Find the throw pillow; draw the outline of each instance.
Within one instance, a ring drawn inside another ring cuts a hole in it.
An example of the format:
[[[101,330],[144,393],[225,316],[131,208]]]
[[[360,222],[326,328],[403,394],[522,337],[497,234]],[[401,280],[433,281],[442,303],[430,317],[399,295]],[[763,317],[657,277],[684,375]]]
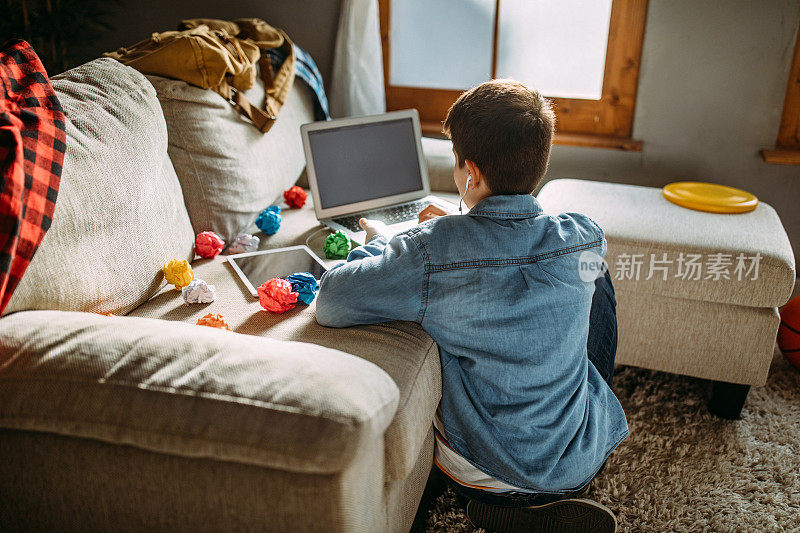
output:
[[[148,299],[164,285],[164,279],[160,269],[169,259],[193,259],[194,235],[182,199],[181,189],[167,153],[167,130],[155,92],[142,74],[111,59],[98,59],[53,77],[52,84],[66,114],[67,147],[58,202],[55,209],[52,225],[5,312],[35,309],[71,310],[124,314]]]
[[[260,211],[275,202],[282,202],[282,192],[294,184],[306,167],[299,126],[314,120],[314,100],[311,91],[303,83],[294,83],[275,124],[268,133],[261,133],[217,93],[192,86],[182,81],[153,76],[148,76],[158,95],[169,131],[169,153],[182,187],[186,207],[195,232],[214,231],[230,245],[238,233],[250,226]],[[264,105],[264,84],[258,76],[256,86],[245,93],[252,105]]]

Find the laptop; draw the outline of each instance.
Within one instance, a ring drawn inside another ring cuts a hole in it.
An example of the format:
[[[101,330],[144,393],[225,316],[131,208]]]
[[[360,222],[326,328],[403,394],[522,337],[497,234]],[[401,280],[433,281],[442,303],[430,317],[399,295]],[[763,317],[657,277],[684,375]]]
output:
[[[417,225],[419,212],[429,204],[436,204],[450,214],[456,212],[456,205],[431,195],[422,147],[418,112],[412,109],[377,115],[316,122],[300,126],[307,165],[307,173],[316,215],[321,224],[343,232],[355,242],[364,243],[366,234],[357,223],[361,217],[379,220],[387,225],[390,237]]]

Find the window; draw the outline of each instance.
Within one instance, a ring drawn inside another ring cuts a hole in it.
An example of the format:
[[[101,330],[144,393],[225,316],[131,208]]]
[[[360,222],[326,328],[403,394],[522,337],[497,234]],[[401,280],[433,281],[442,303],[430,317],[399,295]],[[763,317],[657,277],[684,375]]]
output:
[[[418,108],[425,133],[440,133],[442,121],[448,108],[463,90],[491,78],[512,77],[532,86],[553,100],[558,118],[556,143],[641,151],[641,143],[631,139],[632,126],[648,0],[442,0],[379,0],[387,110]]]
[[[762,156],[765,162],[783,164],[800,164],[800,29],[798,29],[793,58],[790,70],[783,110],[782,117],[774,150],[762,150]]]

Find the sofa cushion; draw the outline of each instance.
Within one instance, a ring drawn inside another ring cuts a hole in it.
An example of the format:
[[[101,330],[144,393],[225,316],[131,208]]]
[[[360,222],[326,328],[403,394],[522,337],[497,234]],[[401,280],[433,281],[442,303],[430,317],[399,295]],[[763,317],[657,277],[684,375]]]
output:
[[[195,232],[214,231],[229,243],[246,226],[254,221],[259,211],[276,201],[282,202],[281,193],[295,183],[306,166],[299,129],[300,125],[314,120],[313,98],[308,86],[295,82],[275,123],[268,133],[262,134],[217,93],[191,86],[182,81],[149,76],[161,102],[169,133],[169,153],[183,188],[184,199]],[[259,80],[253,88],[245,93],[253,105],[263,105],[264,95],[263,83]]]
[[[412,470],[428,431],[441,394],[441,374],[438,347],[419,325],[407,321],[339,329],[325,328],[316,323],[315,304],[308,306],[300,304],[293,310],[277,315],[262,310],[257,300],[241,284],[222,255],[213,260],[199,260],[192,264],[196,276],[216,286],[217,300],[209,305],[187,306],[175,291],[164,290],[134,311],[130,315],[190,322],[210,312],[223,314],[234,331],[279,339],[308,342],[351,353],[374,363],[387,372],[399,387],[400,401],[396,416],[387,430],[385,438],[387,481],[406,478]],[[322,258],[321,248],[327,231],[316,224],[313,208],[309,202],[303,208],[284,210],[284,220],[278,233],[268,237],[260,233],[262,249],[304,243],[309,239],[309,247]],[[330,266],[340,262],[322,259]],[[451,201],[454,195],[441,195]]]
[[[0,318],[0,427],[47,432],[136,446],[144,449],[188,457],[205,457],[301,472],[330,473],[342,471],[369,440],[380,438],[393,416],[398,402],[398,389],[386,373],[367,361],[329,348],[239,334],[208,327],[131,317],[107,317],[94,314],[52,311],[31,311]]]
[[[149,298],[164,282],[159,268],[169,259],[191,259],[194,236],[182,199],[181,189],[167,153],[167,131],[155,91],[140,73],[111,59],[99,59],[53,77],[52,84],[66,114],[67,145],[59,194],[51,226],[5,312],[33,309],[52,309],[123,313]]]
[[[572,179],[559,179],[548,182],[537,196],[545,212],[552,214],[564,212],[580,212],[594,219],[605,232],[608,243],[607,261],[616,285],[622,290],[695,300],[755,307],[774,307],[783,305],[791,295],[795,280],[794,255],[787,235],[775,210],[762,201],[754,211],[742,214],[717,214],[697,211],[681,207],[667,201],[659,188],[636,186]],[[686,261],[692,256],[699,256],[700,272],[688,267]],[[741,254],[743,270],[735,271]],[[755,264],[759,270],[747,272]],[[678,270],[683,264],[683,273]]]
[[[347,352],[375,364],[389,374],[400,390],[399,408],[385,435],[386,480],[403,479],[411,472],[439,401],[441,392],[441,376],[438,346],[416,323],[396,322],[343,329],[333,329],[320,326],[315,320],[315,302],[308,306],[301,304],[284,314],[274,314],[263,310],[256,299],[233,276],[233,272],[222,257],[212,260],[197,261],[193,266],[196,276],[216,286],[217,300],[212,304],[187,306],[175,291],[165,290],[135,310],[129,315],[192,323],[207,313],[221,313],[234,332],[250,335],[310,343]]]

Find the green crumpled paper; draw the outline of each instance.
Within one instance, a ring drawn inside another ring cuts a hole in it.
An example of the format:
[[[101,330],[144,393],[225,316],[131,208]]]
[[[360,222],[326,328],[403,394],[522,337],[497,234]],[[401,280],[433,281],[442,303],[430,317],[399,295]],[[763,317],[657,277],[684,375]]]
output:
[[[327,259],[346,259],[351,249],[351,243],[348,237],[340,230],[328,236],[325,240],[323,251]]]

